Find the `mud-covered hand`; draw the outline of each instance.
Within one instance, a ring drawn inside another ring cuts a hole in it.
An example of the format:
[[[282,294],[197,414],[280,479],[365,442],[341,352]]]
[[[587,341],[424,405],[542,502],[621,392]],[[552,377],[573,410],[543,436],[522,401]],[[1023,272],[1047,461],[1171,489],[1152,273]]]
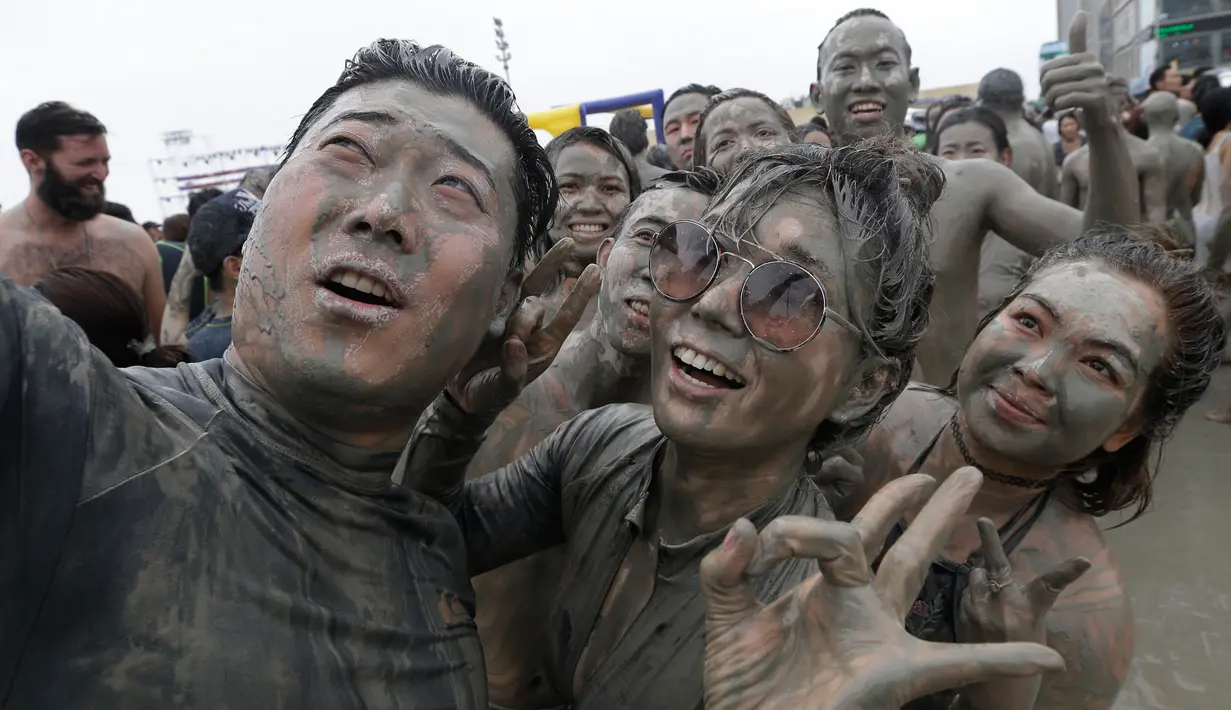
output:
[[[1111,120],[1116,111],[1108,86],[1104,68],[1093,54],[1087,51],[1087,36],[1088,16],[1083,10],[1074,15],[1069,28],[1069,54],[1049,60],[1041,70],[1040,82],[1046,103],[1057,112],[1081,109],[1088,120],[1096,119]]]
[[[983,518],[977,521],[981,544],[982,564],[971,570],[969,582],[961,600],[956,628],[958,641],[965,643],[990,643],[1020,641],[1046,642],[1046,616],[1061,593],[1090,568],[1090,562],[1082,557],[1067,559],[1024,585],[1013,578],[1013,571],[993,521]],[[963,690],[961,707],[973,710],[1027,710],[1035,705],[1041,677],[980,683]]]
[[[856,448],[848,447],[822,459],[814,453],[809,453],[807,469],[811,478],[823,492],[832,508],[837,509],[840,503],[863,484],[864,480],[863,472],[864,458]]]
[[[983,476],[974,468],[963,468],[948,478],[886,555],[874,582],[868,566],[869,551],[879,550],[893,523],[932,487],[933,480],[923,474],[904,477],[882,487],[850,524],[789,515],[771,522],[759,534],[748,520],[738,520],[720,548],[708,554],[701,565],[701,585],[707,604],[704,690],[707,710],[794,710],[805,707],[826,710],[885,710],[934,692],[1004,677],[1024,677],[1065,668],[1058,653],[1034,643],[978,644],[936,644],[915,639],[906,632],[902,621],[919,590],[930,562],[943,546],[954,523],[980,488]],[[791,557],[816,558],[821,570],[767,606],[757,600],[750,578],[765,573],[772,565]]]
[[[550,319],[545,318],[546,307],[541,300],[542,294],[554,281],[573,251],[574,240],[565,238],[556,243],[523,281],[518,301],[502,332],[489,337],[469,364],[447,386],[448,392],[462,408],[469,413],[495,416],[517,397],[524,387],[544,372],[555,358],[564,342],[582,317],[590,300],[599,288],[602,274],[596,265],[587,266],[570,295]]]

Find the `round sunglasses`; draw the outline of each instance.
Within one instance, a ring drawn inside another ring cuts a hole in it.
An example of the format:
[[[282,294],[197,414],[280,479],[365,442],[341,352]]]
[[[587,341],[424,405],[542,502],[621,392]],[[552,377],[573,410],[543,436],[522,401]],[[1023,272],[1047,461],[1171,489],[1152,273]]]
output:
[[[722,249],[713,235],[704,225],[693,221],[679,221],[668,225],[657,234],[648,259],[651,280],[656,290],[666,299],[678,302],[693,300],[707,290],[717,278],[722,257],[728,256],[748,264],[752,269],[743,280],[739,302],[740,314],[746,328],[755,341],[774,352],[790,352],[808,344],[820,331],[829,319],[863,339],[863,333],[849,321],[829,308],[825,288],[817,277],[799,265],[785,260],[757,245],[753,244],[775,259],[758,264],[738,254]]]

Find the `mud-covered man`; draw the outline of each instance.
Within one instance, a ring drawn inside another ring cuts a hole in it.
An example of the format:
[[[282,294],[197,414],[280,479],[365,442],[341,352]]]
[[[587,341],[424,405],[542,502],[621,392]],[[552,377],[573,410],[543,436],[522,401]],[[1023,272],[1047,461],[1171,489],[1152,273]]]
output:
[[[363,50],[302,118],[247,241],[234,305],[233,344],[225,358],[176,370],[116,369],[89,346],[81,332],[6,276],[0,282],[0,434],[0,519],[10,554],[0,558],[0,691],[4,708],[108,709],[170,707],[486,708],[483,665],[461,538],[449,513],[430,500],[396,486],[388,478],[420,414],[515,303],[523,258],[546,226],[556,199],[549,164],[504,81],[440,48],[385,39]]]
[[[1142,104],[1141,119],[1150,131],[1147,144],[1159,154],[1162,162],[1166,183],[1167,222],[1173,234],[1180,238],[1181,247],[1195,248],[1196,240],[1193,218],[1193,207],[1201,199],[1205,176],[1205,159],[1200,144],[1178,136],[1177,127],[1180,120],[1179,99],[1170,91],[1155,91]]]
[[[627,207],[612,237],[601,245],[598,261],[603,270],[594,319],[569,337],[553,364],[495,419],[468,470],[468,477],[475,478],[517,460],[564,423],[584,411],[615,403],[649,403],[649,305],[653,288],[648,274],[648,254],[657,234],[674,221],[699,219],[705,202],[718,186],[717,175],[707,170],[673,172],[652,185]],[[563,699],[546,681],[544,668],[547,625],[564,560],[563,549],[548,550],[473,579],[479,610],[477,619],[486,659],[491,703],[510,708],[545,708],[563,705]]]
[[[1024,86],[1020,76],[1012,70],[1001,68],[990,72],[982,78],[978,91],[979,103],[997,114],[1005,123],[1012,152],[1012,159],[1009,167],[1039,193],[1054,199],[1058,195],[1059,183],[1059,172],[1055,164],[1052,146],[1040,131],[1027,121],[1022,113],[1025,100]]]
[[[672,162],[677,169],[685,169],[692,166],[693,145],[695,140],[698,120],[710,97],[719,93],[720,89],[716,86],[693,83],[682,87],[671,94],[665,102],[662,116],[666,146]]]
[[[62,102],[45,102],[19,118],[15,137],[22,164],[29,177],[30,195],[0,215],[0,271],[19,285],[30,286],[52,271],[62,267],[79,266],[110,272],[129,284],[144,300],[152,332],[158,334],[166,300],[159,254],[149,235],[138,225],[103,214],[106,203],[104,183],[109,174],[110,155],[104,125],[92,115]]]
[[[1038,194],[1008,168],[989,160],[951,162],[939,159],[949,187],[931,211],[936,240],[931,247],[931,260],[938,278],[932,305],[932,326],[916,353],[924,381],[947,385],[975,331],[978,319],[977,288],[981,241],[990,230],[1029,254],[1038,255],[1057,243],[1072,239],[1097,222],[1122,224],[1137,223],[1136,191],[1131,164],[1111,108],[1103,69],[1092,55],[1085,52],[1087,16],[1079,12],[1070,33],[1073,54],[1049,62],[1043,69],[1042,86],[1048,103],[1060,110],[1080,107],[1084,112],[1091,149],[1092,191],[1085,214]],[[860,9],[841,18],[819,46],[817,81],[813,86],[814,103],[822,107],[838,144],[886,133],[901,135],[908,108],[919,92],[919,70],[911,65],[911,49],[902,30],[876,9]]]

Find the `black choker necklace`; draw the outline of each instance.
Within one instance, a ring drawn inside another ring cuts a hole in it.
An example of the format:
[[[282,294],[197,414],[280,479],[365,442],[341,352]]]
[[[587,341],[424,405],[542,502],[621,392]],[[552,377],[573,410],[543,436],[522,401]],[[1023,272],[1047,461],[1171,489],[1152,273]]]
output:
[[[1046,479],[1038,480],[1003,474],[992,470],[977,463],[970,454],[963,439],[957,419],[956,410],[949,424],[958,448],[966,465],[979,469],[984,478],[1007,485],[1031,490],[1049,488],[1059,480],[1062,476],[1055,476]]]

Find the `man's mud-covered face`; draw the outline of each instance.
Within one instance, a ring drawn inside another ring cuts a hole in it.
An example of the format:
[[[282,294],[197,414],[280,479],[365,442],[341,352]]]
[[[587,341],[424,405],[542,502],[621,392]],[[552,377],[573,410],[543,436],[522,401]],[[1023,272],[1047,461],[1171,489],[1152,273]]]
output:
[[[813,339],[793,352],[776,352],[755,343],[741,317],[740,304],[742,285],[751,268],[743,262],[726,256],[712,286],[686,303],[668,300],[655,292],[650,305],[652,401],[657,426],[673,441],[703,450],[750,452],[797,445],[810,439],[816,428],[847,401],[858,380],[852,381],[860,358],[860,337],[829,321]],[[744,243],[737,252],[757,264],[773,259],[765,249],[805,268],[819,279],[829,294],[829,308],[851,320],[847,299],[848,262],[834,216],[820,203],[821,195],[788,193],[767,211],[750,234],[763,249]],[[724,249],[736,249],[729,235],[717,235]]]
[[[645,192],[630,205],[622,227],[614,242],[607,242],[600,253],[600,263],[603,267],[603,278],[598,300],[598,318],[603,319],[608,341],[619,353],[634,357],[649,357],[649,304],[654,290],[648,273],[648,254],[656,236],[664,227],[675,221],[700,219],[706,195],[684,187],[672,187]]]
[[[615,224],[629,203],[631,193],[629,177],[622,163],[615,155],[603,148],[589,143],[577,143],[564,148],[555,159],[553,167],[557,176],[560,197],[549,235],[554,243],[568,236],[576,243],[573,256],[584,263],[593,262],[603,241],[611,236]]]
[[[878,17],[856,17],[837,26],[824,43],[819,54],[818,69],[820,102],[834,135],[839,141],[871,137],[888,132],[901,131],[910,105],[918,94],[918,74],[910,66],[905,35],[892,22]]]
[[[348,90],[311,128],[270,184],[247,244],[235,304],[233,334],[235,347],[247,369],[286,403],[315,398],[311,406],[329,405],[380,412],[426,404],[473,354],[495,315],[515,247],[517,212],[512,184],[517,157],[509,138],[468,100],[439,96],[405,81],[390,80]]]
[[[738,155],[747,150],[785,144],[791,141],[789,130],[783,126],[774,110],[761,99],[749,96],[744,96],[719,104],[710,111],[701,129],[704,135],[705,165],[724,175],[730,168]]]
[[[667,150],[674,165],[680,169],[690,168],[698,120],[708,101],[708,96],[697,93],[679,95],[667,105],[663,116],[664,134]]]

